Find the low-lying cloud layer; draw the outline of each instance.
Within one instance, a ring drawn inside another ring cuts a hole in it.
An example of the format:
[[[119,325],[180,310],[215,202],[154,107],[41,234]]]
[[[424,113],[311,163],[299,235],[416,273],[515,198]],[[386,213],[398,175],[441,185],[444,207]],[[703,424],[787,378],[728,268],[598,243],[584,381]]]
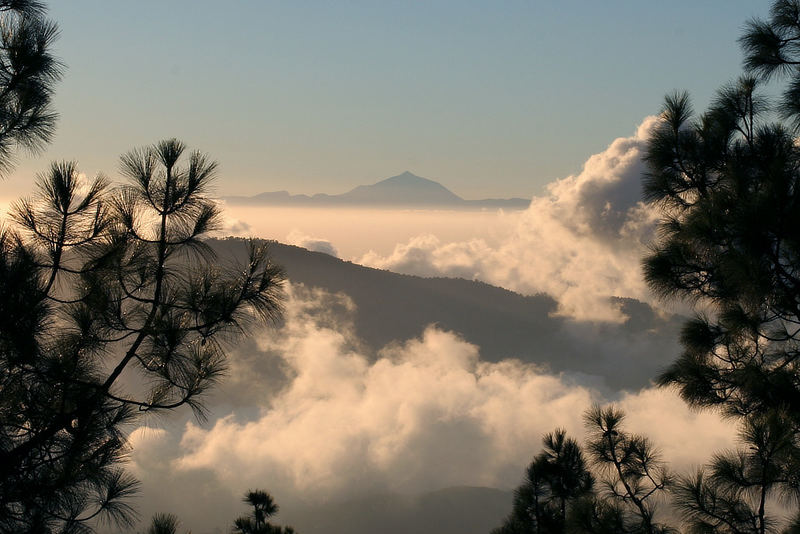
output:
[[[145,482],[146,508],[168,502],[174,512],[186,518],[226,517],[246,488],[265,487],[282,503],[334,501],[371,493],[393,492],[410,493],[461,485],[509,488],[517,485],[525,465],[539,448],[542,434],[560,426],[576,437],[582,436],[581,415],[592,403],[608,400],[575,377],[546,374],[535,366],[510,359],[492,364],[480,360],[480,348],[465,342],[456,334],[429,327],[421,337],[383,348],[376,360],[360,353],[350,325],[327,314],[332,299],[341,301],[339,310],[348,310],[347,297],[291,290],[286,323],[276,335],[259,338],[260,351],[277,356],[289,381],[271,395],[257,390],[265,371],[234,354],[231,378],[225,387],[239,388],[254,403],[253,410],[237,409],[234,414],[211,407],[221,416],[205,429],[192,421],[170,430],[140,429],[133,432],[133,471]],[[677,469],[707,461],[708,452],[731,444],[732,430],[711,413],[692,413],[670,392],[649,389],[622,395],[617,402],[629,415],[629,429],[650,435]],[[192,494],[190,502],[169,496]]]
[[[550,183],[546,195],[533,198],[530,207],[507,233],[495,242],[484,239],[475,239],[457,242],[444,242],[432,234],[417,236],[406,243],[397,245],[390,255],[368,252],[356,262],[402,273],[426,276],[453,276],[477,279],[526,294],[545,292],[559,300],[559,313],[580,319],[597,320],[621,320],[621,313],[606,300],[608,296],[632,297],[641,300],[651,300],[641,275],[640,264],[645,245],[651,239],[657,213],[640,201],[641,181],[645,169],[642,159],[647,140],[658,119],[651,116],[643,121],[633,136],[617,139],[604,151],[589,158],[581,173]]]

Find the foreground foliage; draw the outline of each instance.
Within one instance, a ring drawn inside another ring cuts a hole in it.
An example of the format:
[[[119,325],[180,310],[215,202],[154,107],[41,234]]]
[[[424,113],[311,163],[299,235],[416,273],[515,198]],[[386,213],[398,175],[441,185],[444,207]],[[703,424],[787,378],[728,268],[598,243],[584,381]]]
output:
[[[172,514],[162,513],[157,513],[151,519],[151,524],[145,534],[177,534],[180,522],[176,516]]]
[[[645,437],[629,433],[621,427],[625,416],[614,408],[594,407],[585,414],[585,423],[588,435],[585,447],[588,453],[588,462],[584,458],[584,449],[561,428],[543,437],[544,449],[534,459],[527,470],[525,480],[516,490],[512,513],[494,534],[561,534],[569,532],[582,533],[644,533],[651,534],[672,531],[655,520],[656,504],[670,483],[671,478],[654,447]]]
[[[203,418],[202,396],[225,372],[225,343],[246,332],[253,320],[269,321],[278,315],[283,272],[271,263],[264,248],[252,244],[248,264],[226,269],[211,262],[212,254],[200,238],[218,224],[219,208],[204,195],[217,166],[200,152],[187,153],[183,144],[173,139],[122,156],[122,168],[130,183],[113,189],[102,176],[84,185],[74,163],[58,163],[38,179],[38,197],[18,203],[12,214],[18,230],[4,230],[0,236],[0,378],[3,394],[0,404],[0,532],[88,531],[88,521],[97,518],[125,525],[135,517],[127,499],[139,484],[120,467],[127,453],[125,433],[140,414],[174,409],[185,404]]]
[[[513,534],[527,532],[543,533],[550,532],[563,532],[566,520],[567,503],[579,497],[590,494],[594,485],[594,478],[588,470],[581,448],[575,440],[566,436],[566,431],[561,428],[543,437],[544,450],[535,457],[527,469],[524,483],[515,490],[513,511],[502,527],[495,532],[499,534]]]
[[[289,526],[283,527],[271,524],[268,520],[278,513],[279,508],[270,494],[263,490],[249,490],[245,495],[243,501],[253,507],[252,515],[248,516],[243,516],[235,519],[233,532],[243,534],[294,534],[294,529]]]
[[[572,500],[567,523],[574,532],[656,532],[668,529],[655,523],[651,497],[669,490],[673,507],[680,512],[684,530],[695,533],[735,533],[798,532],[800,524],[800,241],[800,67],[800,0],[776,0],[769,20],[750,20],[741,40],[748,74],[721,89],[708,111],[696,117],[685,92],[667,96],[660,122],[649,142],[646,157],[648,172],[644,180],[644,198],[662,209],[658,237],[644,261],[645,280],[659,297],[689,302],[698,312],[685,324],[681,335],[682,355],[657,379],[660,386],[674,387],[693,408],[716,410],[739,425],[740,448],[716,453],[707,466],[691,474],[673,477],[660,467],[647,441],[616,430],[619,414],[597,409],[586,416],[591,428],[587,448],[594,467],[615,478],[605,481],[606,495]],[[788,77],[781,101],[774,105],[760,94],[762,84]]]
[[[800,488],[796,473],[800,472],[800,282],[800,150],[795,137],[800,115],[800,72],[797,67],[800,56],[800,2],[783,0],[774,3],[769,21],[752,20],[742,40],[749,74],[721,90],[711,109],[695,119],[686,94],[668,96],[661,125],[650,142],[647,157],[650,171],[645,181],[645,197],[663,208],[660,238],[645,262],[645,277],[652,288],[663,297],[688,300],[703,310],[685,324],[681,339],[683,354],[658,380],[661,385],[675,387],[691,406],[716,409],[739,422],[744,449],[716,454],[709,467],[681,480],[675,501],[687,514],[689,527],[697,531],[766,533],[780,521],[769,512],[771,499],[782,496],[795,510]],[[777,108],[758,93],[765,79],[785,73],[791,79]],[[789,125],[770,121],[769,111],[778,113]]]
[[[52,139],[57,116],[51,105],[54,84],[61,76],[62,66],[54,57],[51,50],[58,33],[57,25],[45,18],[45,9],[42,2],[35,0],[0,0],[0,174],[4,174],[11,169],[15,153],[21,148],[36,152]]]

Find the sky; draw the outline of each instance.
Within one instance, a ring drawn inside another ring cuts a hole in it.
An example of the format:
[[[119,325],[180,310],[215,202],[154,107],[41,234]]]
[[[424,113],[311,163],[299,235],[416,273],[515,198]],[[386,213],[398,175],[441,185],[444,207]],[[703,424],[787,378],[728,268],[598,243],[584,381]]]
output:
[[[214,2],[203,0],[116,2],[74,0],[50,3],[50,14],[62,29],[56,52],[67,68],[56,91],[55,106],[61,115],[56,138],[43,155],[22,159],[14,175],[3,184],[3,196],[29,194],[32,177],[54,159],[77,160],[83,172],[117,177],[119,154],[173,135],[220,161],[219,194],[251,194],[278,189],[298,193],[337,193],[407,171],[441,182],[464,198],[534,196],[553,180],[578,172],[587,155],[599,152],[614,138],[631,134],[644,117],[658,112],[665,92],[686,88],[702,109],[717,87],[740,74],[740,57],[736,40],[746,19],[768,13],[767,1],[589,2],[585,1],[283,2]]]
[[[639,336],[607,336],[608,330],[636,323],[616,297],[638,300],[650,315],[664,319],[685,308],[653,298],[642,279],[640,265],[659,213],[639,201],[644,152],[665,92],[686,88],[702,110],[719,86],[739,75],[741,59],[736,41],[747,18],[766,15],[770,3],[749,1],[599,2],[251,2],[169,1],[109,2],[75,0],[51,3],[50,14],[62,28],[56,51],[66,67],[54,104],[61,115],[55,140],[42,155],[21,158],[16,171],[0,185],[0,201],[32,191],[31,177],[54,159],[76,159],[87,176],[100,171],[117,178],[119,154],[173,135],[220,161],[217,195],[250,195],[265,191],[338,193],[407,171],[438,181],[465,198],[530,197],[530,207],[516,211],[313,210],[226,207],[223,235],[254,235],[296,244],[366,266],[412,275],[460,277],[554,300],[553,321],[563,321],[566,341],[593,350],[607,374],[622,372],[606,363],[622,353],[652,356]],[[545,432],[559,425],[582,437],[581,413],[594,402],[616,401],[628,414],[630,428],[653,438],[675,470],[691,470],[708,459],[709,452],[734,444],[734,427],[711,413],[690,411],[674,393],[647,385],[633,390],[602,388],[603,376],[551,371],[515,357],[490,362],[460,333],[429,324],[414,335],[369,351],[358,339],[353,303],[346,294],[287,285],[286,317],[280,328],[256,332],[231,352],[229,376],[210,403],[211,419],[204,425],[183,412],[160,420],[145,419],[131,433],[131,471],[144,482],[139,506],[145,519],[155,512],[174,511],[193,532],[227,531],[226,521],[242,511],[241,495],[247,487],[265,487],[284,507],[286,521],[301,526],[306,507],[370,494],[423,492],[460,485],[514,488]]]

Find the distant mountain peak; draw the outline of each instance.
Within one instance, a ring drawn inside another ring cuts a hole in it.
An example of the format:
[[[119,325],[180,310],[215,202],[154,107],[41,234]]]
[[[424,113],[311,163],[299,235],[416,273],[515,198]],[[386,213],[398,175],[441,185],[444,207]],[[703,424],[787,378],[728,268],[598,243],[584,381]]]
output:
[[[414,174],[408,171],[405,171],[398,175],[390,177],[373,184],[375,186],[386,183],[401,183],[409,185],[434,185],[446,189],[446,188],[437,182]]]
[[[406,170],[402,173],[396,176],[392,177],[393,178],[412,179],[428,181],[432,181]]]
[[[463,199],[439,183],[413,174],[408,171],[403,173],[383,180],[371,185],[360,185],[341,196],[358,201],[372,201],[380,203],[393,202],[412,204],[442,204],[463,202]]]
[[[235,203],[259,203],[335,205],[378,206],[390,206],[449,207],[454,209],[469,207],[502,207],[512,209],[525,209],[529,204],[530,200],[517,198],[509,199],[465,200],[438,182],[416,175],[407,170],[398,175],[390,177],[369,185],[360,185],[345,193],[335,195],[317,194],[312,196],[304,195],[291,195],[284,191],[263,193],[252,197],[225,197],[229,201]]]

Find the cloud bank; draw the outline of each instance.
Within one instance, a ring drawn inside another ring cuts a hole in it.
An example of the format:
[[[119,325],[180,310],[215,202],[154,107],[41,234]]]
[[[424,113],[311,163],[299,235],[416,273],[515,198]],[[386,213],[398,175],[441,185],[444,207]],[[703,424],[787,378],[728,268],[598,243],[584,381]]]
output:
[[[327,312],[332,300],[338,300],[340,311],[350,306],[346,297],[291,289],[286,323],[276,335],[258,338],[259,349],[280,359],[288,381],[268,395],[258,389],[266,370],[234,354],[232,382],[224,387],[235,387],[254,404],[254,410],[214,411],[223,415],[205,428],[191,421],[170,430],[139,428],[130,436],[133,443],[132,469],[145,483],[145,495],[162,506],[167,502],[179,516],[199,519],[217,509],[212,517],[229,517],[246,488],[263,487],[272,492],[280,503],[323,502],[385,492],[413,493],[460,485],[510,488],[518,484],[525,465],[540,448],[542,434],[562,426],[579,439],[583,434],[581,415],[593,402],[609,401],[576,376],[547,374],[536,366],[511,359],[495,363],[481,361],[479,348],[464,341],[458,334],[429,327],[420,337],[384,347],[375,360],[360,352],[351,326]],[[668,391],[647,389],[622,395],[616,401],[629,415],[629,429],[650,435],[677,469],[705,462],[709,452],[731,445],[732,429],[710,413],[691,413],[677,397]],[[193,499],[170,497],[190,493]],[[229,509],[218,511],[226,502]]]
[[[609,321],[623,320],[619,308],[607,300],[609,296],[629,297],[646,301],[651,299],[641,276],[640,263],[647,242],[651,239],[658,214],[640,201],[641,178],[645,170],[642,158],[649,135],[658,122],[657,117],[647,117],[631,137],[615,139],[606,150],[589,158],[581,173],[550,183],[544,196],[534,197],[529,208],[518,220],[515,226],[495,242],[486,239],[446,242],[431,234],[417,236],[403,244],[398,244],[392,253],[385,255],[370,251],[356,261],[366,265],[398,272],[423,276],[452,276],[477,279],[526,294],[545,292],[559,300],[559,313],[579,319]]]

